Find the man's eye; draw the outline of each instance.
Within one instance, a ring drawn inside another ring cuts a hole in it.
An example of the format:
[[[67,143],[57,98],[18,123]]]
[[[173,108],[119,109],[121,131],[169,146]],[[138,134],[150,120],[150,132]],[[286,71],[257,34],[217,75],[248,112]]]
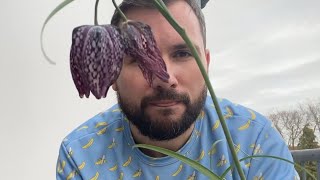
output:
[[[128,64],[133,64],[137,62],[135,58],[131,58],[126,60]]]
[[[190,52],[186,50],[178,50],[180,51],[176,51],[173,56],[173,57],[178,58],[185,58],[192,57],[192,56],[191,52]]]
[[[136,59],[132,59],[131,58],[130,63],[136,63],[137,62]]]

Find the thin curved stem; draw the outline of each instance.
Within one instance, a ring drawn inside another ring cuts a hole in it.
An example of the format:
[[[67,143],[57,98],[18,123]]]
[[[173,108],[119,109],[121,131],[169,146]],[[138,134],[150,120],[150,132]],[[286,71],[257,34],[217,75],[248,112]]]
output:
[[[40,38],[41,50],[45,58],[50,64],[54,65],[56,64],[53,60],[52,61],[49,57],[46,52],[44,48],[43,38],[44,30],[47,24],[52,17],[58,12],[62,9],[69,4],[75,0],[65,0],[57,6],[48,16],[45,20],[45,21],[42,26],[41,31]]]
[[[125,15],[118,6],[115,1],[116,0],[112,0],[113,4],[117,11],[118,12],[125,22],[129,21],[128,20]]]
[[[98,22],[98,8],[99,0],[96,0],[95,6],[94,19],[94,25],[97,25],[95,26],[99,25]]]

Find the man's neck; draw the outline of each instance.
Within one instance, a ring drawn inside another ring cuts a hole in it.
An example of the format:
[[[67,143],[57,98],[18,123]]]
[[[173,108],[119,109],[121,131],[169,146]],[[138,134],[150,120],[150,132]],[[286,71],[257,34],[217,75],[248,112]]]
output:
[[[130,123],[130,127],[131,131],[134,141],[138,144],[147,144],[160,147],[174,151],[177,151],[187,142],[191,135],[194,128],[194,122],[190,127],[190,128],[186,130],[183,134],[175,138],[170,140],[158,141],[151,139],[148,137],[141,134],[137,127]],[[150,150],[144,149],[141,148],[140,150],[147,155],[153,157],[161,157],[166,156],[161,153]]]

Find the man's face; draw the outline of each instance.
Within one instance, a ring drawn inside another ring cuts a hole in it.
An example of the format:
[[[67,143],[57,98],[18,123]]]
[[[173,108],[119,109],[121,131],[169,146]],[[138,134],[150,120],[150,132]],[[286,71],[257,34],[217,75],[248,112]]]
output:
[[[196,62],[186,44],[180,36],[163,17],[156,9],[140,9],[129,10],[126,14],[129,19],[143,22],[147,24],[151,27],[162,56],[166,64],[168,72],[170,76],[169,83],[163,82],[157,78],[154,79],[152,88],[149,86],[135,60],[129,57],[125,57],[123,66],[119,77],[113,87],[117,92],[119,103],[123,111],[131,122],[137,127],[142,134],[156,140],[167,140],[172,139],[180,135],[188,129],[194,122],[202,109],[206,95],[206,88],[205,83]],[[169,5],[169,11],[177,21],[184,28],[191,39],[203,61],[204,66],[207,68],[210,60],[209,52],[204,49],[203,41],[198,20],[189,5],[184,1],[175,1]]]

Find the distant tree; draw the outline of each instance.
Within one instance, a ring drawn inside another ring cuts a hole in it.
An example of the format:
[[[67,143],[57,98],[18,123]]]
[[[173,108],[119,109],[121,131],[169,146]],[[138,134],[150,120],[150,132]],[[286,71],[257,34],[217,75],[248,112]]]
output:
[[[302,135],[300,136],[298,146],[299,149],[311,149],[318,148],[318,143],[316,140],[316,138],[315,131],[309,127],[309,124],[306,124],[303,129]],[[308,162],[304,162],[305,168],[310,172],[316,177],[317,170],[316,161],[306,161]],[[298,171],[301,177],[302,171],[298,170]],[[308,176],[307,174],[307,179],[312,179]]]
[[[309,124],[306,124],[303,129],[302,134],[299,139],[298,148],[301,149],[309,149],[318,148],[318,142],[316,140],[316,136],[314,132],[314,130],[309,127]]]
[[[317,101],[313,100],[313,101],[309,100],[302,104],[298,104],[294,109],[290,110],[275,111],[271,113],[269,113],[268,118],[272,121],[274,126],[279,132],[286,141],[290,149],[296,149],[294,148],[302,149],[306,149],[319,148],[316,135],[315,134],[317,131],[320,135],[320,99]],[[308,161],[304,163],[305,168],[315,176],[317,176],[317,168],[316,161]],[[297,167],[298,174],[302,175],[302,171]],[[312,179],[307,174],[307,180]]]
[[[283,110],[285,111],[278,111],[269,115],[268,117],[270,118],[273,123],[275,127],[283,137],[288,143],[290,149],[295,149],[298,140],[302,133],[302,130],[306,120],[305,116],[303,112],[299,110],[295,110],[287,111]]]
[[[283,128],[280,116],[279,117],[279,113],[275,112],[276,113],[272,113],[268,115],[268,118],[272,121],[274,126],[283,138],[285,138],[285,135],[283,131]]]
[[[309,101],[306,105],[304,109],[305,109],[306,113],[308,116],[308,120],[312,121],[311,122],[315,124],[314,129],[315,131],[316,127],[318,131],[320,134],[320,99],[318,102],[314,101]]]

